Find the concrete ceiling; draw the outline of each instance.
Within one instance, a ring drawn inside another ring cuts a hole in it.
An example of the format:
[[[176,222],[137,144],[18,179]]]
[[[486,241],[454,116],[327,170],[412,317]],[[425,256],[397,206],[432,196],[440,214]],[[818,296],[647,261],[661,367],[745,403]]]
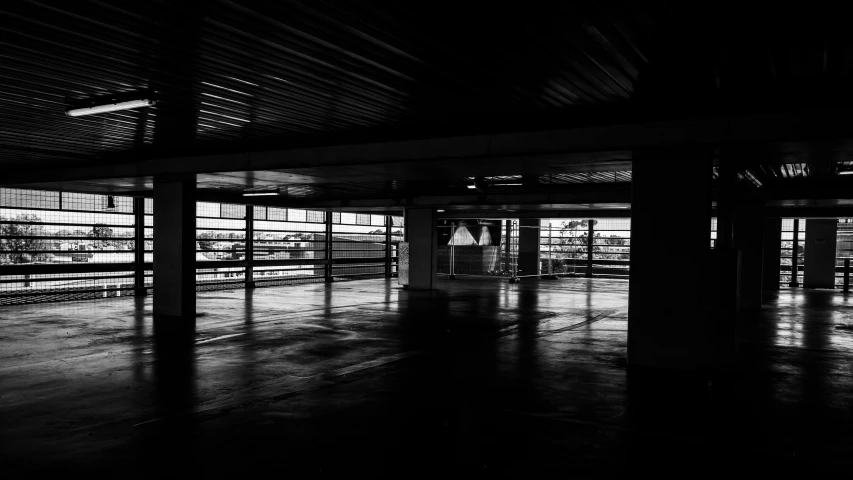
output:
[[[193,176],[203,198],[240,202],[245,188],[277,186],[281,196],[252,202],[340,209],[397,209],[407,205],[431,205],[457,211],[514,210],[619,209],[630,203],[632,149],[667,145],[690,145],[714,149],[719,159],[736,156],[741,188],[768,189],[767,198],[794,207],[821,188],[802,179],[831,176],[853,160],[853,96],[847,86],[853,78],[853,44],[841,15],[802,6],[795,11],[705,10],[646,2],[515,5],[511,8],[456,5],[452,15],[430,3],[316,2],[265,2],[220,0],[111,2],[21,1],[4,6],[0,102],[0,184],[39,188],[149,195],[157,175]],[[67,117],[64,110],[94,97],[144,91],[158,100],[156,107],[87,117]],[[520,179],[518,188],[467,189],[472,177],[494,178],[502,175]]]

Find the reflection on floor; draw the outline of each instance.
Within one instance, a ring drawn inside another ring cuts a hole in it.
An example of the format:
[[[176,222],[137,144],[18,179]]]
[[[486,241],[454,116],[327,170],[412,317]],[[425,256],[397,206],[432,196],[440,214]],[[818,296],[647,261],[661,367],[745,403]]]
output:
[[[313,471],[421,473],[539,471],[604,475],[689,466],[689,473],[744,471],[791,473],[797,469],[845,471],[850,463],[853,342],[851,299],[834,292],[785,290],[769,299],[767,309],[741,318],[739,375],[726,379],[640,376],[626,369],[627,281],[578,278],[513,284],[493,279],[441,281],[437,293],[404,291],[391,281],[380,280],[198,294],[200,315],[194,346],[182,354],[163,355],[151,341],[151,298],[128,298],[3,308],[0,344],[0,446],[4,471],[106,474],[135,477],[178,472],[215,477],[265,472]]]

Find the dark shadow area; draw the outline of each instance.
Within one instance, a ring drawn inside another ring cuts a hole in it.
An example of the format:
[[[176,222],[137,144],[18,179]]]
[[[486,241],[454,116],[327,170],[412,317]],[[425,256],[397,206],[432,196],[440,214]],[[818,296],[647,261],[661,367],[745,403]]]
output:
[[[155,315],[153,323],[153,395],[154,417],[149,424],[140,425],[136,444],[140,451],[134,453],[138,463],[137,467],[144,471],[170,469],[182,472],[191,471],[197,464],[197,420],[191,411],[198,403],[195,340],[195,318],[190,319]]]

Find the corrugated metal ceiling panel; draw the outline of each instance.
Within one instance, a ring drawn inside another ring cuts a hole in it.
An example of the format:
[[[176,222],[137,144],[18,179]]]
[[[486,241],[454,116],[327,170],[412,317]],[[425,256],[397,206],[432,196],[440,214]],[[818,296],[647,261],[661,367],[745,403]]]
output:
[[[601,8],[557,5],[542,9],[493,9],[460,5],[452,15],[427,3],[390,4],[317,2],[234,2],[223,0],[120,2],[84,1],[14,1],[1,6],[0,69],[0,123],[4,128],[0,147],[0,165],[9,168],[36,168],[76,162],[112,161],[173,150],[242,149],[275,143],[283,145],[332,133],[377,131],[434,128],[467,118],[489,120],[496,113],[512,116],[623,101],[629,97],[644,59],[635,37],[638,26],[615,19]],[[156,89],[160,104],[150,109],[71,118],[62,114],[70,100],[147,88]]]

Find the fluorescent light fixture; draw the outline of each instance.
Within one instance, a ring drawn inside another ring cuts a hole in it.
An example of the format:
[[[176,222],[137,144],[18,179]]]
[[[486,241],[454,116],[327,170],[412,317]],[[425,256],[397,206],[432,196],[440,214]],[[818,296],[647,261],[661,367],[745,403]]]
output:
[[[437,211],[438,213],[442,213],[446,211],[442,209],[438,209]]]
[[[853,170],[845,170],[837,172],[840,175],[853,175]]]
[[[497,183],[492,185],[496,186],[521,186],[524,184],[520,183]]]
[[[475,185],[471,184],[467,185],[467,188],[470,189],[474,189],[476,188]]]
[[[65,111],[68,116],[74,117],[125,110],[152,106],[156,104],[156,100],[146,99],[140,99],[111,103],[83,108],[76,108]]]
[[[266,190],[244,191],[242,195],[245,196],[271,196],[279,194],[279,188],[274,188],[276,189]]]

